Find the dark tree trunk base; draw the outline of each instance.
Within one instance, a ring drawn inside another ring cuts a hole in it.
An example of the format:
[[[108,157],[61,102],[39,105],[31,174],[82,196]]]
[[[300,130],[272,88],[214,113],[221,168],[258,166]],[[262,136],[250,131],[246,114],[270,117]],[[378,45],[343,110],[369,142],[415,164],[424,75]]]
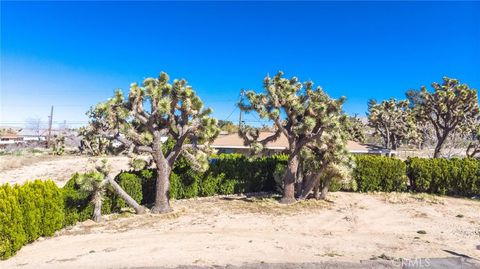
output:
[[[279,202],[282,204],[292,204],[298,201],[294,198],[292,198],[282,197]]]
[[[150,212],[154,214],[164,214],[168,213],[173,212],[173,209],[169,206],[153,206]]]

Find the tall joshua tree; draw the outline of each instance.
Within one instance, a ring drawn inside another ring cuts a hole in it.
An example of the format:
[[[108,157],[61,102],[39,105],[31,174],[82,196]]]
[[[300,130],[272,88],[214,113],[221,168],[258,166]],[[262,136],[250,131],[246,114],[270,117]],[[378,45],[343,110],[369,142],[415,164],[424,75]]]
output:
[[[409,103],[408,100],[402,100],[398,101],[392,97],[391,99],[382,101],[381,103],[378,103],[374,100],[370,100],[368,104],[368,125],[374,129],[374,134],[378,135],[382,138],[385,148],[396,150],[400,145],[403,140],[415,137],[415,119],[414,115],[409,107]]]
[[[329,132],[325,133],[314,142],[307,145],[301,152],[301,160],[303,165],[305,177],[299,199],[305,199],[313,189],[316,199],[325,199],[332,181],[337,180],[348,179],[352,160],[350,155],[346,148],[347,138],[351,138],[351,134],[343,128],[349,119],[346,117],[340,121],[340,126],[331,128]]]
[[[468,84],[462,84],[456,79],[444,77],[442,84],[434,82],[432,85],[434,91],[430,92],[423,86],[419,91],[411,90],[407,92],[407,97],[413,104],[419,118],[424,121],[432,125],[436,136],[436,145],[434,151],[434,158],[440,157],[445,142],[449,136],[453,133],[469,129],[471,125],[475,123],[479,114],[477,90],[469,88]]]
[[[171,84],[167,74],[162,72],[158,78],[146,78],[141,87],[135,83],[131,84],[127,100],[118,89],[112,98],[105,102],[99,104],[88,112],[91,120],[90,125],[101,135],[121,142],[130,154],[149,154],[157,168],[156,192],[155,203],[150,212],[154,213],[166,213],[172,211],[169,201],[170,175],[175,162],[181,154],[192,163],[193,168],[204,169],[208,166],[207,157],[208,143],[218,135],[219,131],[216,119],[209,117],[212,109],[205,109],[201,100],[196,94],[192,87],[187,84],[186,79],[175,80]],[[168,137],[174,141],[174,146],[167,148],[164,144]]]
[[[264,138],[259,139],[260,133],[258,129],[242,127],[239,131],[240,136],[244,139],[246,144],[259,150],[268,142],[276,140],[283,134],[288,139],[288,164],[283,180],[283,192],[282,203],[291,203],[295,201],[295,184],[299,161],[299,155],[302,149],[308,144],[313,143],[326,132],[338,124],[342,105],[346,99],[343,97],[337,100],[330,98],[321,87],[313,88],[313,82],[300,83],[296,77],[288,79],[283,77],[283,72],[279,71],[272,79],[268,75],[264,80],[265,93],[256,93],[250,90],[246,94],[248,101],[239,103],[241,110],[257,112],[263,118],[274,122],[277,131]]]

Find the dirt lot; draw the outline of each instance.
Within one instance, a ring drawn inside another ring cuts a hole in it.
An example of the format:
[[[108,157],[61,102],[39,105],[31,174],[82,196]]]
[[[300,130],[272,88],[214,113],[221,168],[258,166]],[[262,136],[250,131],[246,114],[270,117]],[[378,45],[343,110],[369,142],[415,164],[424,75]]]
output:
[[[100,158],[91,158],[83,156],[55,156],[47,155],[31,156],[0,156],[0,184],[8,183],[12,184],[17,183],[22,183],[28,180],[41,179],[51,179],[56,182],[59,186],[63,186],[71,177],[75,172],[85,172],[93,169],[92,160],[96,160]],[[107,157],[112,168],[112,172],[116,174],[121,170],[128,170],[128,157]]]
[[[442,198],[426,195],[396,194],[366,194],[337,192],[329,196],[330,201],[306,201],[287,206],[278,204],[273,198],[220,197],[174,201],[175,212],[165,215],[111,215],[107,221],[99,224],[88,221],[60,231],[53,238],[43,239],[26,246],[14,257],[0,263],[0,268],[111,268],[139,266],[168,266],[187,265],[206,266],[231,264],[235,265],[279,263],[293,263],[373,260],[392,264],[401,259],[469,256],[480,260],[480,202],[466,199]]]

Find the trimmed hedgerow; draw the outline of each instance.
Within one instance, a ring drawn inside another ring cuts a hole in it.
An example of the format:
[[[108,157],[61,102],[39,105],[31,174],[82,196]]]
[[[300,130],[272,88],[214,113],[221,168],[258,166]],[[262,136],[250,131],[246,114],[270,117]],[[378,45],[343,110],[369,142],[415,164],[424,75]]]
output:
[[[63,227],[65,218],[64,209],[64,203],[61,189],[57,187],[55,183],[51,181],[43,181],[37,180],[33,182],[28,182],[21,186],[17,185],[12,187],[8,184],[0,186],[0,227],[0,259],[5,259],[13,255],[24,245],[35,240],[41,236],[49,236],[53,235],[55,231]]]
[[[406,166],[404,162],[398,159],[383,156],[359,155],[355,159],[356,166],[353,170],[353,178],[356,182],[358,191],[364,192],[371,191],[383,191],[387,192],[396,191],[405,191],[407,187]]]
[[[411,189],[417,192],[424,192],[447,195],[469,196],[479,194],[480,190],[480,161],[476,159],[465,158],[463,159],[454,158],[449,160],[440,158],[432,159],[410,158],[406,161],[408,176],[410,180]]]

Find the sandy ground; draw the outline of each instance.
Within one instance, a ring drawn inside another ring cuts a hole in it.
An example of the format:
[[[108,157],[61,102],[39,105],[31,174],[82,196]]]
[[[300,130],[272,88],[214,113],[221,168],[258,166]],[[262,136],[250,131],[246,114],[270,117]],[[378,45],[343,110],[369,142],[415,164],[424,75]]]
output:
[[[59,186],[63,186],[71,177],[76,172],[85,172],[93,169],[92,160],[103,159],[95,157],[96,158],[81,156],[0,156],[0,184],[8,183],[12,184],[17,183],[21,184],[27,180],[44,179],[42,180],[51,179],[56,182]],[[128,157],[107,157],[112,168],[112,173],[116,174],[121,170],[128,170]]]
[[[338,192],[330,194],[329,201],[306,201],[287,206],[278,204],[273,198],[219,197],[173,201],[175,212],[165,215],[144,214],[140,216],[128,214],[110,215],[105,222],[98,224],[88,221],[58,232],[54,237],[37,241],[21,249],[16,256],[0,263],[0,268],[122,268],[138,266],[161,266],[174,267],[180,265],[196,266],[262,264],[278,263],[339,262],[346,261],[353,262],[377,260],[390,264],[398,263],[399,259],[451,257],[467,256],[480,260],[480,201],[432,196],[390,193],[368,194]]]

